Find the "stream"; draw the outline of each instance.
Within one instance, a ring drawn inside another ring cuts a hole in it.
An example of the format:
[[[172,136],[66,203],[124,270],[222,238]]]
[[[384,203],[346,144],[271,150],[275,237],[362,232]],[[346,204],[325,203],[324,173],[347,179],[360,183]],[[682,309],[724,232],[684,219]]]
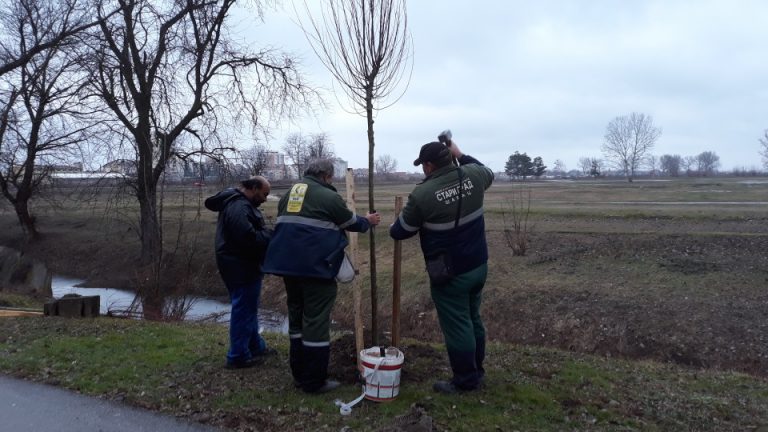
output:
[[[77,294],[83,296],[91,296],[96,295],[100,296],[100,314],[105,315],[110,311],[123,311],[128,310],[136,294],[130,291],[110,288],[90,288],[78,287],[85,281],[61,276],[52,276],[52,291],[55,300],[67,294]],[[192,304],[185,317],[185,321],[213,320],[219,323],[229,323],[230,313],[230,304],[202,297],[189,296]],[[288,334],[288,321],[286,317],[279,313],[267,310],[259,309],[259,319],[260,331],[273,332],[284,334]]]

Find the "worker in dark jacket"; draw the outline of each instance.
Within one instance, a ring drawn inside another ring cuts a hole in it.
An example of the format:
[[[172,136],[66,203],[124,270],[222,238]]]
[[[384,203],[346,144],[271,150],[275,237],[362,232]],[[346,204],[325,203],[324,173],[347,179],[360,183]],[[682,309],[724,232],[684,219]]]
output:
[[[301,181],[295,184],[279,201],[275,232],[263,268],[265,272],[282,276],[286,287],[289,324],[290,348],[290,367],[295,383],[308,393],[324,393],[339,386],[339,382],[326,379],[330,350],[330,315],[337,293],[336,277],[344,257],[344,249],[348,244],[345,231],[365,232],[380,222],[380,215],[371,212],[364,217],[358,216],[348,209],[345,202],[332,185],[334,170],[332,160],[320,159],[310,162]]]
[[[219,213],[215,240],[216,260],[219,272],[229,292],[231,303],[230,326],[229,330],[230,344],[226,362],[226,366],[233,369],[251,367],[258,364],[261,356],[274,353],[274,349],[268,348],[260,334],[257,314],[263,277],[261,267],[272,233],[266,226],[261,212],[257,207],[265,201],[270,192],[270,184],[264,177],[255,176],[241,182],[237,188],[228,188],[205,200],[206,208]]]
[[[494,177],[492,171],[470,156],[463,154],[454,142],[447,146],[437,141],[423,145],[414,166],[421,165],[426,177],[410,194],[406,205],[390,229],[390,236],[398,241],[419,234],[421,245],[430,278],[430,290],[444,337],[453,375],[451,381],[437,381],[433,387],[436,392],[452,393],[477,389],[482,382],[484,373],[483,364],[485,353],[485,331],[480,314],[481,294],[486,279],[488,258],[483,211],[484,191],[490,187]],[[459,162],[459,168],[452,163],[453,158]]]

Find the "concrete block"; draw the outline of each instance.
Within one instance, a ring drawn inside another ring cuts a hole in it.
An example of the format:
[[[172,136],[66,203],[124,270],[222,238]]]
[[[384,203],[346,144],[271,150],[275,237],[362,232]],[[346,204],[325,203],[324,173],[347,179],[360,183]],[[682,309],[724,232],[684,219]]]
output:
[[[59,316],[73,318],[79,318],[83,316],[83,303],[80,297],[72,297],[68,298],[62,298],[57,301],[57,315]]]

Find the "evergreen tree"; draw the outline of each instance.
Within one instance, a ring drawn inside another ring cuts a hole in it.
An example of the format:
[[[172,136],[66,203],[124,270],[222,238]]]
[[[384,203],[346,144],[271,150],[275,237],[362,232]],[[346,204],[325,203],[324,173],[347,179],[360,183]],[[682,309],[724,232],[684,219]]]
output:
[[[513,155],[511,155],[506,163],[505,168],[506,174],[516,178],[522,177],[524,179],[529,176],[534,175],[534,165],[529,156],[525,153],[520,154],[517,150]]]
[[[543,159],[540,157],[535,157],[533,161],[533,175],[537,178],[538,178],[546,172],[547,166],[543,164]]]

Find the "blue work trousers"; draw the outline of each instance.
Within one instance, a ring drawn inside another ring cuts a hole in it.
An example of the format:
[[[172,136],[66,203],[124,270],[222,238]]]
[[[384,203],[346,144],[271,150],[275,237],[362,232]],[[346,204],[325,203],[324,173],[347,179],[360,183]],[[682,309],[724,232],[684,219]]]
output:
[[[235,364],[249,360],[252,356],[263,353],[267,345],[259,333],[258,309],[263,277],[260,277],[254,281],[245,283],[233,283],[224,281],[230,296],[231,304],[230,327],[229,326],[230,346],[227,355],[227,364]]]

